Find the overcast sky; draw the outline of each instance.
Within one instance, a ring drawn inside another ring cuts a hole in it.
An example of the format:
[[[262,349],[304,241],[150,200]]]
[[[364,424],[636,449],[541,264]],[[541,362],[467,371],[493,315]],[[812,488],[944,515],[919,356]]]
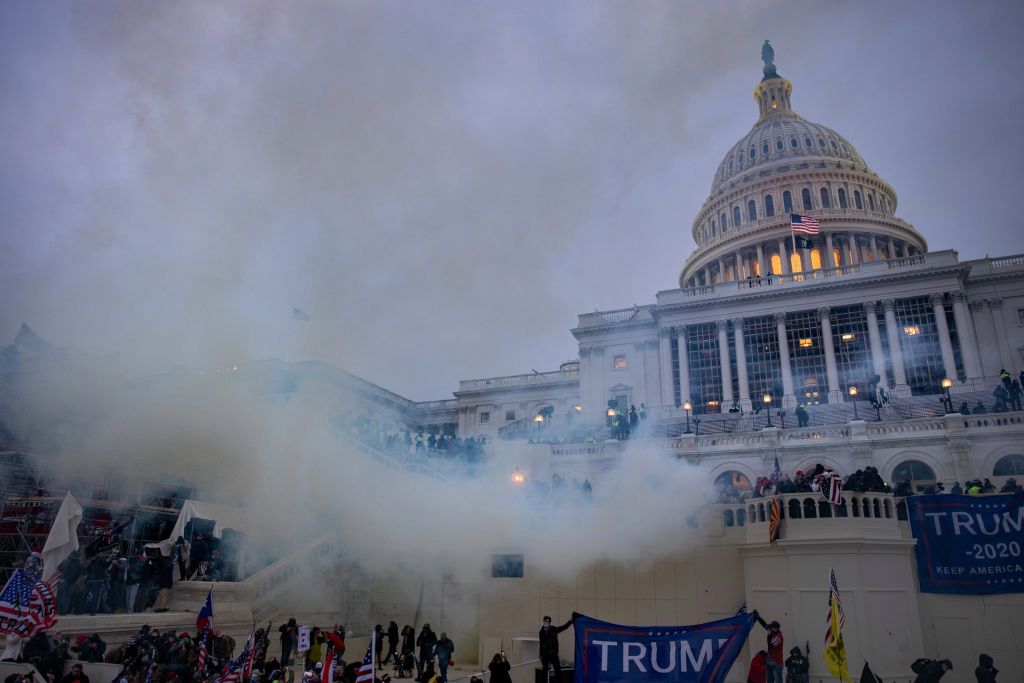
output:
[[[845,136],[899,195],[898,215],[916,225],[934,249],[954,248],[964,259],[1024,252],[1019,206],[1024,102],[1024,3],[1016,2],[507,2],[7,2],[0,7],[0,339],[7,344],[24,320],[55,345],[118,353],[141,370],[161,371],[175,363],[206,368],[266,357],[326,360],[417,400],[447,397],[460,379],[548,369],[577,354],[571,330],[579,313],[649,303],[657,290],[672,288],[693,245],[689,229],[723,154],[757,119],[751,92],[761,76],[760,45],[771,38],[780,74],[794,82],[793,109]],[[292,319],[293,306],[310,314],[308,323]]]

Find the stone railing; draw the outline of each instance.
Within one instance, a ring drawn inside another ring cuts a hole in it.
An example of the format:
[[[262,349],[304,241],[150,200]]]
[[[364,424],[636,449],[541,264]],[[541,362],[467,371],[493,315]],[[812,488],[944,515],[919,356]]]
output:
[[[440,400],[417,402],[414,405],[415,409],[419,411],[434,410],[453,410],[457,408],[457,399],[443,399],[445,400]]]
[[[482,379],[462,380],[459,384],[459,391],[473,390],[512,386],[524,386],[559,381],[576,380],[579,376],[579,370],[576,368],[563,370],[496,377]]]

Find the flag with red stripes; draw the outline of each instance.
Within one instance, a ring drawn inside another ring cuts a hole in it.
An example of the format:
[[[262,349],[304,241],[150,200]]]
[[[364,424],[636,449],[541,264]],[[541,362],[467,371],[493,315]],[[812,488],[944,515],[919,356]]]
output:
[[[374,665],[373,661],[374,653],[374,644],[375,634],[373,634],[364,657],[362,663],[357,671],[357,675],[355,683],[373,683],[374,677]]]

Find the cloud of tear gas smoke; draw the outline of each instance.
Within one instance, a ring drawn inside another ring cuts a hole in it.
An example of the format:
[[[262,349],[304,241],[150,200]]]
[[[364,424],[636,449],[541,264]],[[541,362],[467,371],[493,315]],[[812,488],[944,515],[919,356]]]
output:
[[[641,440],[630,444],[617,465],[597,480],[590,500],[569,488],[535,496],[530,481],[520,486],[510,481],[513,468],[531,460],[509,443],[470,477],[464,466],[441,458],[423,460],[446,479],[442,481],[381,465],[360,449],[353,437],[329,428],[339,396],[308,380],[287,394],[268,393],[262,382],[245,379],[244,370],[236,375],[183,375],[104,386],[92,381],[103,373],[84,372],[71,381],[65,372],[33,380],[32,391],[21,390],[10,426],[28,441],[44,441],[55,424],[63,424],[56,470],[44,473],[53,486],[95,478],[119,481],[124,492],[162,483],[183,480],[195,487],[195,498],[245,507],[250,521],[246,549],[251,556],[275,559],[325,533],[337,533],[347,554],[368,569],[387,569],[414,556],[420,574],[454,569],[474,571],[489,566],[492,552],[526,552],[532,573],[568,576],[594,561],[634,558],[652,548],[675,552],[692,540],[686,523],[710,492],[706,473]],[[542,469],[532,473],[526,465],[527,477],[550,477]]]
[[[749,93],[760,77],[760,41],[771,37],[781,73],[795,83],[794,104],[800,114],[838,129],[900,194],[899,214],[919,227],[935,249],[956,248],[966,257],[1024,251],[1012,198],[1024,145],[1015,120],[1024,89],[1019,2],[957,3],[856,3],[646,2],[642,4],[528,0],[505,4],[454,2],[99,2],[0,2],[0,338],[9,338],[24,320],[57,342],[119,353],[152,373],[175,363],[204,368],[258,358],[322,359],[419,401],[445,396],[459,379],[554,367],[576,353],[568,329],[579,311],[627,306],[673,285],[692,244],[688,231],[722,156],[753,122],[757,111]],[[810,27],[844,27],[824,49],[805,38]],[[311,316],[307,323],[291,318],[296,306]]]

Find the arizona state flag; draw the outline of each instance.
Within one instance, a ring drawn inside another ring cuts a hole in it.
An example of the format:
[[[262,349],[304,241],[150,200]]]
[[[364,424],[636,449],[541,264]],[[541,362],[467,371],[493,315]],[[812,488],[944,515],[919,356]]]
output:
[[[769,542],[773,544],[777,541],[779,537],[781,516],[781,505],[778,497],[774,496],[770,503],[769,526]]]
[[[829,609],[826,619],[827,626],[824,643],[823,658],[831,674],[843,681],[851,680],[848,668],[846,652],[841,630],[845,620],[845,616],[839,596],[834,570],[830,567],[829,590]]]

